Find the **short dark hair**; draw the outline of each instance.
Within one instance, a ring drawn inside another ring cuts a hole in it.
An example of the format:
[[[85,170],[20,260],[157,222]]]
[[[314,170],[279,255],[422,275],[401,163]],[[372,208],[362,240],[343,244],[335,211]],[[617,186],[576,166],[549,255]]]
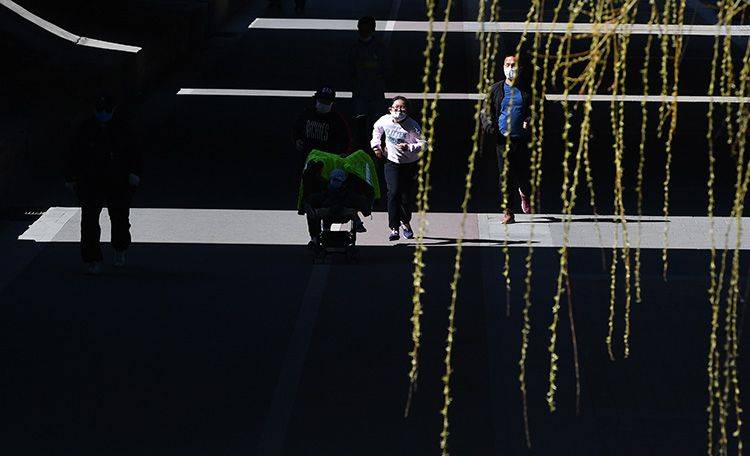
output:
[[[392,105],[397,101],[403,101],[406,107],[408,108],[409,104],[409,102],[407,98],[403,96],[396,96],[391,99],[391,105]]]
[[[374,17],[372,16],[364,16],[358,20],[358,22],[357,26],[358,30],[362,30],[364,27],[368,27],[374,30],[376,27],[376,21]]]

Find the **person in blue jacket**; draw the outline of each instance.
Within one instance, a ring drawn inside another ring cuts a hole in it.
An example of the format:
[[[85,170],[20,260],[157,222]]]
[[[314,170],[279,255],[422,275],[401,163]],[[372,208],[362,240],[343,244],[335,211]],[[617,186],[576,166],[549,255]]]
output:
[[[520,195],[521,208],[524,213],[529,213],[531,192],[530,183],[530,154],[528,146],[530,139],[530,115],[531,97],[528,91],[524,89],[520,83],[521,66],[518,57],[514,55],[506,55],[503,62],[504,79],[492,85],[487,95],[481,117],[482,124],[485,134],[495,138],[499,170],[502,176],[504,151],[509,142],[507,186],[509,192],[516,192]],[[515,217],[510,204],[511,198],[508,194],[509,206],[504,208],[503,223],[515,223]]]

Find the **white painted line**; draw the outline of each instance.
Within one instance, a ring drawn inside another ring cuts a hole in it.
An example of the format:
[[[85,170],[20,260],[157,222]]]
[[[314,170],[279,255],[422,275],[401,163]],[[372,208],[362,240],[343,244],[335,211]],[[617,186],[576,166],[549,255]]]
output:
[[[712,101],[715,103],[750,103],[750,97],[733,97],[717,96],[713,97],[707,96],[675,96],[649,95],[644,97],[643,95],[619,95],[615,97],[615,95],[593,95],[591,101],[595,102],[610,101],[616,98],[618,101],[633,102],[640,102],[644,100],[647,102],[667,102],[676,101],[680,103],[708,103]],[[563,94],[549,94],[544,98],[549,101],[561,101],[565,98]],[[568,95],[568,101],[586,101],[587,95],[577,95]]]
[[[683,35],[706,36],[726,35],[737,36],[750,36],[750,26],[746,25],[721,26],[717,25],[678,25],[642,24],[622,25],[606,23],[595,24],[589,23],[578,23],[570,24],[545,22],[540,23],[510,22],[484,22],[484,31],[489,32],[521,33],[526,29],[529,34],[540,33],[564,34],[569,32],[575,34],[598,34],[609,33],[641,35]],[[248,26],[252,29],[296,30],[355,31],[357,24],[357,20],[286,18],[258,18]],[[408,32],[426,32],[428,28],[428,21],[387,21],[376,21],[376,30],[381,31]],[[451,21],[447,26],[441,21],[436,21],[433,25],[434,32],[442,32],[477,33],[480,29],[480,23],[475,21]]]
[[[183,88],[178,91],[177,95],[222,96],[249,97],[281,97],[304,98],[312,97],[316,91],[308,90],[282,90],[260,89],[211,89]],[[482,100],[485,96],[480,94],[464,93],[439,93],[440,100]],[[423,95],[421,92],[388,92],[384,94],[386,99],[390,99],[398,95],[404,96],[410,99],[422,99]],[[348,99],[352,98],[352,92],[345,91],[336,93],[337,98],[344,99]],[[435,99],[435,93],[427,93],[427,99]]]
[[[53,34],[74,44],[89,47],[135,53],[140,51],[142,47],[133,46],[93,39],[76,35],[30,12],[11,0],[0,0],[0,4],[25,19],[41,28]]]
[[[283,90],[261,89],[213,89],[181,88],[176,95],[223,96],[246,97],[276,97],[307,98],[312,97],[315,92],[311,90]],[[713,99],[713,103],[750,103],[750,97],[694,96],[678,95],[675,100],[680,103],[690,102],[695,103],[708,103]],[[475,93],[439,93],[440,100],[463,101],[474,101],[484,99],[486,95]],[[414,100],[422,99],[423,95],[421,92],[389,92],[384,94],[386,99],[390,99],[398,95]],[[644,99],[644,95],[618,95],[616,99],[628,102],[639,102]],[[673,96],[649,95],[645,97],[647,102],[673,101]],[[596,102],[612,101],[615,95],[593,95],[591,101]],[[545,99],[549,101],[562,101],[565,97],[561,94],[546,94]],[[586,101],[586,95],[568,95],[568,101]],[[352,98],[352,92],[337,92],[337,98],[346,99]],[[435,93],[428,93],[426,99],[431,100],[435,98]]]
[[[67,223],[73,217],[80,212],[80,208],[69,208],[53,207],[48,210],[38,219],[22,234],[17,238],[20,240],[32,240],[38,242],[52,242],[56,236]]]
[[[274,90],[252,89],[209,89],[183,88],[178,91],[177,95],[223,96],[248,97],[281,97],[308,98],[313,96],[315,92],[311,90],[307,91],[301,90]],[[337,98],[352,98],[352,92],[337,92]]]
[[[85,37],[81,37],[76,44],[89,47],[133,53],[138,53],[141,49],[140,47],[104,41]]]

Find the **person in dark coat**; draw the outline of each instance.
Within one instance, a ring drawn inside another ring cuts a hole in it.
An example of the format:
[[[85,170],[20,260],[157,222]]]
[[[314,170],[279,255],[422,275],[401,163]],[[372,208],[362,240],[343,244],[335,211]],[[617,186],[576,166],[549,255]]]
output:
[[[521,208],[524,213],[529,213],[531,192],[530,183],[530,152],[528,146],[530,139],[530,126],[531,96],[519,83],[519,79],[521,67],[517,57],[509,54],[503,61],[504,79],[492,85],[488,92],[481,115],[481,120],[484,133],[495,139],[499,170],[502,176],[504,150],[509,142],[507,185],[509,192],[518,192],[521,202]],[[509,207],[504,208],[503,223],[514,223],[515,217],[510,205],[511,195],[508,195]]]
[[[101,231],[98,219],[103,207],[107,207],[111,223],[111,242],[114,249],[114,266],[119,267],[125,266],[126,252],[131,243],[129,212],[133,193],[140,183],[142,164],[141,156],[134,144],[130,130],[123,119],[116,116],[115,105],[109,96],[104,95],[97,98],[92,116],[83,123],[76,133],[64,158],[64,170],[66,186],[77,195],[81,208],[81,256],[87,267],[87,274],[99,274],[103,258],[100,242]]]
[[[334,108],[336,93],[331,87],[325,86],[316,91],[313,97],[313,105],[305,109],[298,117],[294,123],[292,136],[296,149],[300,153],[303,166],[309,153],[314,149],[345,156],[352,152],[352,139],[349,125],[341,114]],[[357,232],[366,232],[364,224],[357,215],[355,222]]]

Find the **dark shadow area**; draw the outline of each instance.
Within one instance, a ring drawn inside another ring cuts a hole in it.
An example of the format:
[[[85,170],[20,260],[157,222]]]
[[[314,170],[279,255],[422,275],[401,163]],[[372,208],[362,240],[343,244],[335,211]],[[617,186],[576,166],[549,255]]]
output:
[[[529,241],[499,241],[496,239],[476,239],[470,238],[468,239],[462,239],[462,244],[472,244],[487,243],[498,246],[503,245],[525,245],[529,244]],[[456,245],[458,238],[437,237],[425,236],[424,239],[432,241],[441,241],[439,242],[433,242],[426,244],[427,247],[434,246],[451,246]],[[535,244],[539,241],[531,241],[531,244]]]

